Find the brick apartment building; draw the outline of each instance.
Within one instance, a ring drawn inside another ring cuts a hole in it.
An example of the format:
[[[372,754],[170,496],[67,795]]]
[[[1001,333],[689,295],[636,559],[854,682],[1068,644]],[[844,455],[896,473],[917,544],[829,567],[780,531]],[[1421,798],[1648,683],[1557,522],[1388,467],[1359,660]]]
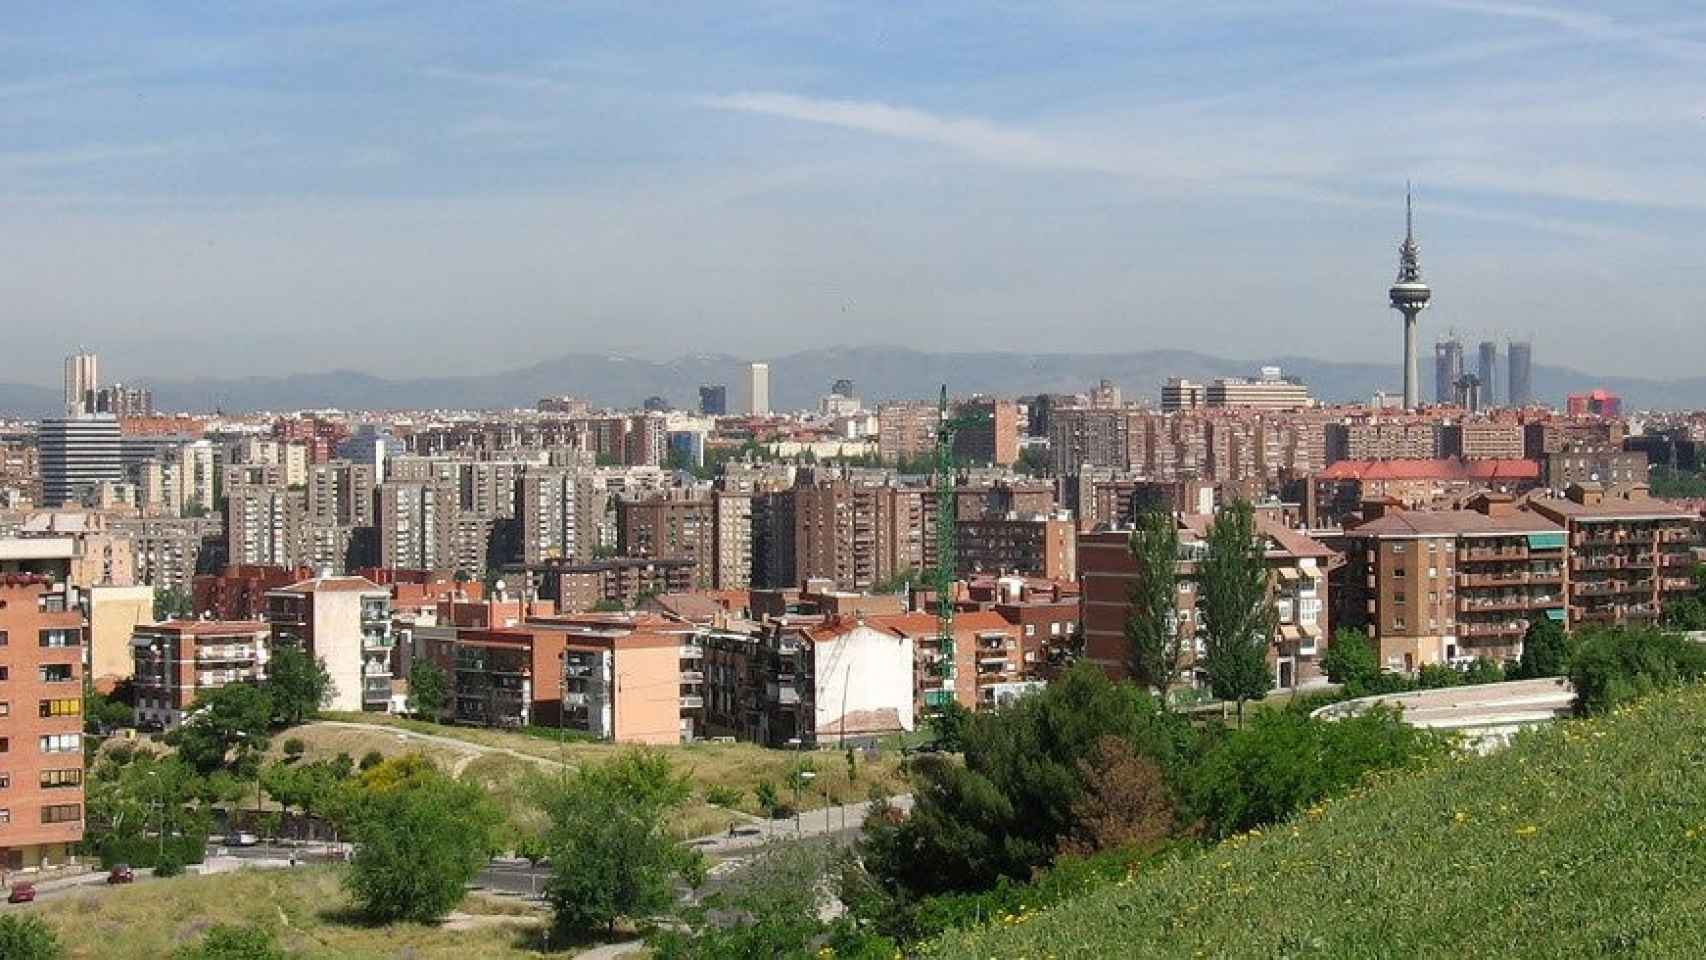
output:
[[[186,712],[200,695],[230,683],[255,682],[264,678],[271,628],[260,621],[218,621],[184,620],[138,626],[132,634],[131,649],[134,660],[135,703],[137,724],[145,729],[169,730],[182,722]]]
[[[690,561],[693,565],[693,588],[708,589],[714,586],[718,557],[715,533],[717,515],[714,502],[708,497],[653,496],[645,499],[621,499],[617,501],[618,527],[618,552],[625,557]]]
[[[1277,688],[1297,687],[1320,678],[1318,661],[1328,644],[1329,573],[1341,560],[1340,555],[1322,543],[1258,514],[1257,529],[1266,542],[1269,587],[1275,608],[1275,631],[1268,655]],[[1129,596],[1138,571],[1129,549],[1130,530],[1106,530],[1080,533],[1078,549],[1085,659],[1098,664],[1115,679],[1126,676],[1124,623],[1129,611]],[[1180,559],[1178,565],[1177,628],[1193,641],[1184,645],[1187,661],[1201,654],[1200,641],[1194,641],[1198,624],[1195,576],[1198,561],[1206,554],[1206,530],[1212,518],[1202,514],[1180,517]]]
[[[1014,574],[1051,580],[1075,580],[1077,576],[1076,526],[1068,515],[959,520],[956,525],[956,572],[962,579],[983,573]]]
[[[1412,671],[1425,664],[1460,662],[1483,655],[1501,661],[1519,656],[1523,636],[1532,623],[1544,618],[1565,622],[1566,541],[1563,526],[1535,512],[1516,509],[1508,497],[1476,499],[1479,509],[1423,511],[1393,510],[1345,532],[1343,546],[1346,563],[1334,573],[1335,625],[1367,632],[1385,669]]]
[[[1691,595],[1695,588],[1692,575],[1701,543],[1700,516],[1686,508],[1647,496],[1644,487],[1629,488],[1617,494],[1607,494],[1598,484],[1570,486],[1563,497],[1532,497],[1527,505],[1532,511],[1563,526],[1568,532],[1569,562],[1567,585],[1568,617],[1571,626],[1659,622],[1665,604]]]
[[[289,567],[248,564],[227,565],[220,573],[199,575],[190,584],[194,613],[224,621],[259,620],[267,611],[266,595],[273,590],[311,579],[315,573],[307,566]]]
[[[83,620],[69,587],[48,577],[31,574],[0,574],[0,869],[11,871],[64,863],[83,834],[84,817],[82,684]]]

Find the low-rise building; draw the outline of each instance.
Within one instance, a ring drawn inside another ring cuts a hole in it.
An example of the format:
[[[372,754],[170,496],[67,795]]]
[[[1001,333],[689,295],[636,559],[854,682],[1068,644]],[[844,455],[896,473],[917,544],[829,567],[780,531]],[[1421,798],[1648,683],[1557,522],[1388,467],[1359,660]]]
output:
[[[1531,510],[1565,527],[1568,533],[1569,569],[1567,581],[1568,621],[1572,627],[1593,624],[1656,623],[1662,619],[1664,605],[1692,595],[1696,587],[1692,576],[1701,539],[1697,512],[1646,495],[1645,487],[1629,488],[1618,494],[1608,494],[1596,484],[1570,486],[1563,497],[1532,497],[1527,504]]]
[[[269,625],[258,621],[220,621],[184,620],[137,626],[129,643],[134,665],[135,708],[137,723],[145,729],[169,730],[180,724],[198,696],[231,683],[254,683],[264,678],[268,655]]]

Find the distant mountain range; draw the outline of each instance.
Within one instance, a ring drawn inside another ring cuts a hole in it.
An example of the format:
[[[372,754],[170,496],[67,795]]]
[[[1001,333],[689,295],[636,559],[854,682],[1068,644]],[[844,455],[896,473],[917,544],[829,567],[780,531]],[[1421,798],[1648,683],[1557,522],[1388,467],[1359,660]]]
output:
[[[1325,401],[1367,400],[1378,388],[1396,392],[1401,385],[1398,365],[1339,362],[1300,357],[1232,360],[1189,351],[1159,350],[1107,354],[931,353],[896,347],[834,347],[769,358],[772,405],[777,410],[807,409],[839,378],[852,378],[865,401],[932,397],[944,382],[953,394],[985,393],[1014,396],[1048,392],[1078,392],[1106,377],[1121,386],[1127,398],[1158,400],[1161,383],[1171,375],[1199,379],[1253,375],[1260,365],[1277,365],[1310,385],[1315,395]],[[696,408],[700,383],[726,384],[731,411],[740,405],[746,358],[702,353],[662,362],[613,355],[567,354],[526,367],[501,373],[451,377],[388,379],[353,371],[233,379],[137,380],[153,387],[156,408],[166,410],[245,412],[335,407],[350,410],[423,409],[495,409],[532,406],[540,396],[571,395],[601,406],[631,407],[656,394],[683,408]],[[1601,387],[1624,396],[1626,408],[1706,409],[1706,376],[1674,380],[1596,376],[1563,367],[1535,366],[1532,376],[1536,399],[1560,405],[1565,394]],[[33,417],[55,414],[61,402],[58,389],[0,382],[0,413]],[[1423,394],[1432,397],[1431,364],[1425,364]]]

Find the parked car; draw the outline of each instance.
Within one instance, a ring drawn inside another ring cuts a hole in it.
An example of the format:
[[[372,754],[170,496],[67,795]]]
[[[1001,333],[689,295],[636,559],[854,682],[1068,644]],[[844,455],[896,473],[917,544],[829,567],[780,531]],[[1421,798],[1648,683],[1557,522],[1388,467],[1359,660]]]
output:
[[[254,846],[259,843],[259,839],[257,835],[245,832],[239,832],[228,835],[225,839],[226,845],[236,847],[245,847]]]
[[[16,904],[34,902],[36,895],[36,891],[32,883],[26,881],[22,881],[12,885],[7,899],[8,903]]]
[[[119,864],[112,868],[107,879],[107,884],[125,884],[134,882],[135,878],[132,868],[126,864]]]

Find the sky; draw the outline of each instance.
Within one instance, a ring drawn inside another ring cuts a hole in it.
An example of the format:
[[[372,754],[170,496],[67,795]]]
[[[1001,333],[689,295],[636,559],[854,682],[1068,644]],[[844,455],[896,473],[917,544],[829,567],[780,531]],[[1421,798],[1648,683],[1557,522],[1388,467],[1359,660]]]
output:
[[[1686,2],[1532,3],[1498,0],[1113,2],[742,0],[679,4],[553,0],[113,3],[90,0],[13,14],[0,42],[0,381],[56,384],[62,355],[81,344],[102,353],[103,378],[271,375],[345,368],[398,376],[495,372],[568,352],[774,356],[821,345],[894,344],[935,351],[1105,352],[1177,347],[1253,361],[1286,353],[1397,364],[1400,322],[1384,301],[1397,266],[1406,182],[1413,182],[1424,276],[1436,290],[1421,336],[1535,337],[1535,360],[1610,374],[1699,375],[1706,354],[1697,305],[1706,295],[1700,248],[1706,209],[1706,9]]]

